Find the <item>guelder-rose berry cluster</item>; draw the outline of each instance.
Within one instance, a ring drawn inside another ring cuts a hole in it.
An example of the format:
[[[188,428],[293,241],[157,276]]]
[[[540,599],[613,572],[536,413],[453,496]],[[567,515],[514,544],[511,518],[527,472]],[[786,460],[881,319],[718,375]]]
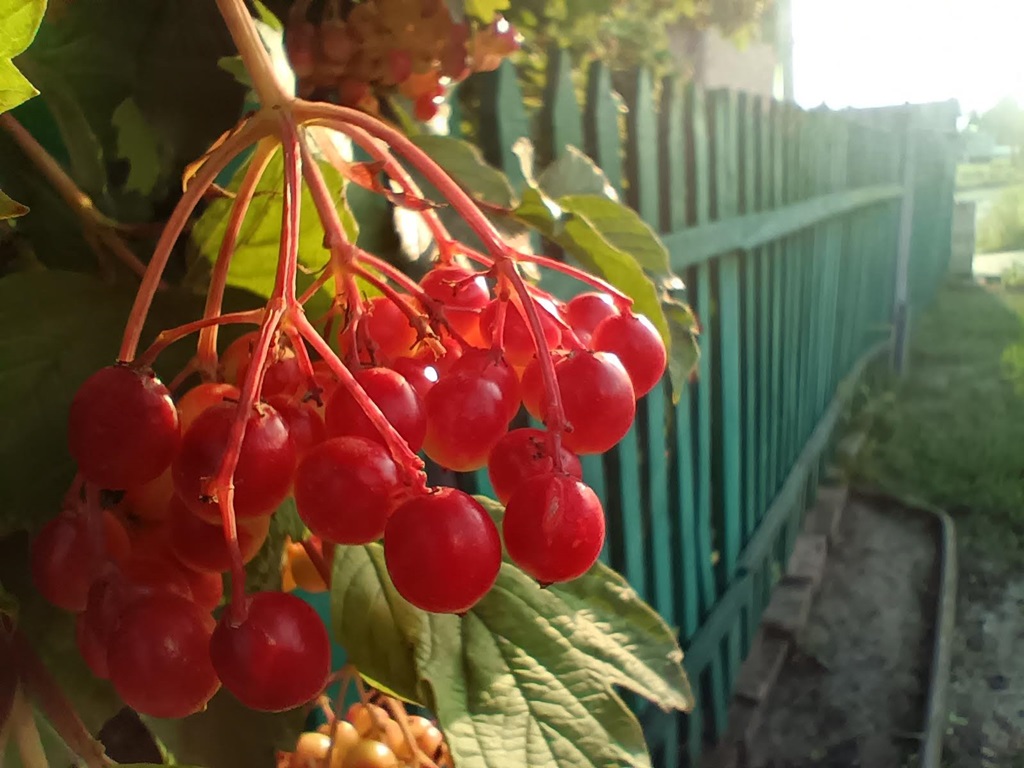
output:
[[[60,512],[33,542],[32,569],[39,591],[56,605],[77,613],[77,644],[95,675],[109,679],[127,703],[148,715],[177,718],[200,710],[222,685],[249,707],[270,712],[298,706],[319,695],[330,673],[330,646],[324,625],[310,605],[286,591],[246,592],[245,565],[265,544],[273,515],[290,496],[310,535],[302,542],[304,581],[331,587],[334,548],[382,542],[387,572],[398,594],[423,611],[464,614],[488,593],[498,577],[503,552],[542,585],[574,579],[592,567],[604,543],[605,523],[600,500],[582,480],[579,455],[604,453],[622,439],[633,423],[637,399],[659,384],[666,365],[666,350],[652,323],[631,311],[632,301],[608,283],[559,262],[512,250],[461,188],[408,139],[375,118],[343,107],[296,102],[287,111],[260,112],[227,137],[199,165],[150,262],[129,317],[117,362],[89,376],[72,399],[67,443],[79,470]],[[213,270],[203,318],[163,332],[139,354],[141,330],[172,246],[203,190],[240,150],[274,136],[280,141],[284,171],[280,253],[274,289],[264,308],[222,314],[221,302],[236,237],[266,163],[252,161],[233,199],[224,242]],[[420,193],[395,155],[412,164],[449,201],[487,246],[487,255],[452,239],[430,206],[415,206],[437,243],[436,262],[419,282],[348,240],[326,183],[312,155],[300,117],[359,142],[410,200]],[[304,178],[323,225],[330,262],[304,294],[297,293],[299,209]],[[499,525],[476,499],[452,487],[429,487],[422,456],[459,473],[486,468],[505,511]],[[594,290],[564,303],[524,280],[522,262],[566,272]],[[197,333],[196,354],[166,387],[151,370],[164,348]],[[310,320],[304,310],[312,294],[330,284],[335,296],[327,315]],[[217,333],[227,325],[257,326],[221,349]],[[509,429],[524,408],[542,428]],[[230,574],[230,594],[223,597],[223,574]]]

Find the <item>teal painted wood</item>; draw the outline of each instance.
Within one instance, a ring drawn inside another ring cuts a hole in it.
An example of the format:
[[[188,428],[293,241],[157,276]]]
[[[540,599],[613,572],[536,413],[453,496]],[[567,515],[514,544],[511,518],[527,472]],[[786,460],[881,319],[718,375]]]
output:
[[[567,50],[555,49],[549,52],[547,80],[540,116],[540,133],[535,143],[538,161],[544,165],[564,155],[569,146],[583,149],[583,134],[580,109],[572,80],[572,60]]]
[[[842,273],[843,244],[846,224],[845,220],[833,220],[826,224],[826,250],[823,276],[825,293],[824,308],[823,339],[821,352],[822,376],[819,382],[817,409],[819,415],[825,410],[838,382],[836,370],[836,350],[841,339],[840,324],[844,318],[848,297],[840,294],[840,280]],[[831,145],[826,147],[829,159],[826,180],[827,188],[842,189],[846,184],[846,160],[848,136],[845,125],[834,113],[826,116],[830,127],[829,134]]]
[[[622,193],[622,158],[619,120],[622,109],[621,99],[613,89],[608,68],[601,61],[595,61],[589,66],[583,128],[585,152],[602,168],[612,187],[618,192]]]
[[[694,566],[698,574],[701,599],[700,616],[705,617],[714,607],[717,589],[712,568],[713,543],[710,526],[712,502],[712,419],[711,384],[713,369],[713,357],[710,352],[714,345],[711,299],[711,264],[706,262],[693,270],[690,282],[691,300],[701,325],[700,343],[703,351],[691,393],[693,413],[693,443],[695,450],[695,479],[697,559]],[[685,110],[685,125],[688,173],[688,201],[692,204],[688,219],[697,226],[708,222],[710,214],[710,198],[709,151],[704,93],[691,85],[686,89]]]
[[[771,457],[772,497],[777,493],[785,474],[785,397],[784,376],[787,350],[784,345],[785,332],[784,295],[785,285],[783,280],[785,241],[774,241],[772,248],[771,270],[772,274],[772,375],[773,391],[771,396],[772,404],[772,452]],[[781,207],[786,202],[784,198],[784,112],[778,104],[773,103],[770,110],[769,136],[771,144],[771,200],[773,209]]]
[[[662,82],[661,122],[659,127],[661,167],[661,209],[660,232],[672,232],[680,230],[686,226],[687,212],[686,153],[684,125],[684,98],[682,88],[674,78],[667,78]]]
[[[523,105],[523,98],[516,71],[510,61],[506,60],[493,72],[480,74],[481,108],[479,118],[479,139],[481,150],[489,163],[504,172],[515,189],[520,189],[525,181],[519,160],[512,148],[520,138],[530,138],[530,124]]]
[[[786,328],[784,385],[785,389],[784,427],[785,431],[784,470],[787,474],[798,451],[799,407],[798,372],[799,368],[800,310],[800,296],[801,278],[799,270],[799,244],[797,235],[786,239],[783,259],[784,265],[783,280],[786,304],[785,316]],[[785,200],[793,203],[798,197],[799,141],[797,118],[800,113],[795,107],[787,106],[785,110]]]
[[[808,271],[808,291],[809,301],[807,327],[808,354],[802,402],[805,414],[804,426],[801,432],[801,443],[811,431],[819,415],[818,393],[823,375],[823,329],[825,322],[825,275],[824,252],[827,246],[827,233],[825,223],[821,222],[808,233],[806,267]],[[808,179],[807,194],[813,198],[823,191],[829,140],[823,111],[819,109],[807,115],[809,136],[808,147]]]
[[[718,397],[721,404],[720,441],[721,480],[722,490],[720,502],[714,505],[714,523],[722,539],[722,568],[724,581],[728,583],[735,571],[742,538],[743,504],[743,488],[741,356],[741,330],[740,311],[741,299],[738,255],[734,253],[721,256],[718,266],[718,319],[720,338],[717,348],[720,362],[719,391]],[[716,197],[712,208],[720,218],[735,215],[738,207],[738,149],[735,93],[718,91],[709,95],[709,113],[713,127],[712,146]]]
[[[774,491],[771,475],[773,445],[769,419],[773,408],[772,368],[774,363],[772,356],[772,330],[773,285],[770,260],[774,257],[775,243],[765,244],[757,262],[758,306],[755,320],[759,338],[758,375],[759,406],[758,411],[758,493],[756,501],[756,519],[760,520],[770,501]],[[770,131],[770,101],[760,98],[755,104],[754,121],[756,132],[755,154],[757,171],[755,210],[760,211],[771,208],[772,177]]]
[[[693,388],[687,385],[674,412],[673,446],[672,455],[672,513],[676,521],[677,556],[674,561],[678,587],[676,591],[676,615],[680,625],[680,639],[684,644],[691,639],[699,627],[701,618],[700,607],[700,556],[698,546],[698,524],[695,468],[696,460],[693,447],[695,433],[692,417],[694,398]]]
[[[742,540],[744,545],[753,533],[758,515],[760,498],[758,467],[763,450],[759,432],[758,412],[761,407],[759,385],[759,345],[758,320],[760,283],[758,279],[759,253],[747,253],[740,257],[740,279],[743,298],[741,306],[742,338],[741,344],[742,374],[743,435],[741,449],[743,453],[744,485],[743,513],[744,519]],[[740,94],[738,101],[741,195],[739,211],[743,214],[752,212],[757,208],[758,182],[757,134],[754,110],[755,99],[745,94]]]
[[[627,124],[628,145],[626,159],[627,176],[630,182],[626,197],[631,207],[638,212],[645,221],[657,229],[660,225],[661,205],[660,197],[658,120],[650,73],[645,69],[636,74],[633,99],[628,103]]]

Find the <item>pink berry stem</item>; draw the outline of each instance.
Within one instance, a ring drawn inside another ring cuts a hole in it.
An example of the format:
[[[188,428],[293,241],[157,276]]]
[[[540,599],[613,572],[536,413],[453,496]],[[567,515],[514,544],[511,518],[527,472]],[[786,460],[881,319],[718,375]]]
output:
[[[380,410],[376,403],[370,398],[354,378],[350,370],[344,365],[330,346],[316,331],[304,315],[297,313],[293,319],[300,334],[321,357],[326,363],[339,382],[357,403],[383,439],[394,460],[407,476],[415,491],[426,491],[426,476],[423,470],[423,463],[394,428]]]
[[[633,306],[633,300],[614,286],[600,278],[563,262],[544,256],[519,252],[515,257],[517,261],[533,263],[546,268],[569,276],[601,292],[609,293],[621,311],[627,311]]]
[[[365,131],[353,126],[349,126],[340,131],[377,161],[381,163],[382,170],[391,178],[399,183],[408,194],[423,198],[423,193],[407,171],[391,154],[386,147],[375,140]],[[427,208],[418,212],[438,246],[441,262],[446,264],[451,261],[454,241],[438,215],[433,209]],[[318,143],[325,156],[334,167],[344,174],[350,164],[341,157],[328,136],[323,142]],[[322,127],[321,131],[328,130]]]
[[[437,337],[431,329],[425,316],[420,314],[391,286],[368,270],[359,265],[357,261],[348,266],[352,273],[361,278],[378,290],[403,313],[412,327],[417,331],[418,340],[431,339]]]
[[[535,302],[514,263],[506,260],[496,265],[501,277],[509,281],[518,295],[534,341],[548,405],[543,414],[545,424],[548,429],[548,437],[555,470],[559,472],[565,472],[561,449],[561,437],[566,428],[566,422],[561,395],[549,348]]]
[[[301,165],[297,136],[293,125],[285,117],[281,121],[284,173],[280,251],[274,289],[268,301],[257,341],[243,382],[235,415],[228,434],[224,457],[218,472],[207,484],[206,494],[217,500],[220,508],[225,538],[231,556],[232,594],[232,620],[241,621],[245,603],[245,573],[237,536],[237,523],[233,503],[234,493],[233,480],[248,422],[258,400],[270,347],[287,309],[301,316],[301,308],[296,302],[295,283],[298,262],[301,178]]]
[[[138,366],[152,366],[159,355],[169,346],[195,332],[230,324],[247,324],[260,325],[263,318],[263,310],[249,310],[223,315],[216,315],[181,325],[161,332],[147,349],[137,357],[136,362]]]
[[[304,341],[299,333],[291,323],[285,322],[281,324],[283,331],[291,342],[292,348],[295,353],[297,362],[303,375],[307,380],[309,387],[312,388],[316,386],[315,375],[310,357]]]
[[[390,148],[398,152],[436,188],[452,205],[495,257],[499,259],[511,257],[511,249],[469,195],[433,160],[403,134],[374,117],[354,109],[332,104],[309,102],[298,98],[293,105],[293,112],[298,122],[324,125],[351,136],[351,127],[363,130],[374,138],[384,141]]]
[[[334,276],[331,270],[325,267],[317,278],[303,292],[298,299],[298,303],[304,305],[308,303],[318,291],[326,285]]]
[[[231,206],[225,232],[212,273],[204,311],[204,318],[216,317],[221,310],[231,260],[243,222],[258,185],[277,148],[277,144],[265,139],[258,143]],[[210,379],[215,375],[217,366],[217,346],[218,326],[214,324],[200,330],[197,349],[197,369]]]
[[[118,359],[129,363],[134,357],[148,312],[175,243],[180,235],[199,200],[229,162],[255,141],[266,136],[269,130],[264,121],[250,120],[242,128],[226,138],[210,155],[198,170],[176,206],[162,232],[138,290],[125,330]]]
[[[332,576],[331,569],[323,555],[315,545],[309,539],[305,539],[300,542],[304,550],[314,567],[329,590],[332,582]]]
[[[21,684],[25,691],[68,747],[90,768],[102,768],[113,764],[106,756],[102,744],[93,738],[77,714],[73,705],[37,654],[29,640],[19,630],[14,629],[10,637],[13,653]]]

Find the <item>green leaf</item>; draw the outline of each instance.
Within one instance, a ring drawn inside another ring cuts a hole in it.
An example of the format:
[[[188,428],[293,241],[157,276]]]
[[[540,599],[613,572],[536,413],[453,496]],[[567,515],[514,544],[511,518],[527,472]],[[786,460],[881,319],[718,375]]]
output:
[[[446,136],[424,135],[413,137],[413,142],[424,151],[465,189],[476,198],[493,206],[510,209],[515,204],[513,191],[509,182],[503,173],[488,164],[477,147],[465,141]]]
[[[688,305],[673,299],[666,299],[661,303],[669,326],[672,342],[669,354],[668,364],[673,393],[673,401],[677,403],[685,383],[691,379],[697,370],[701,354],[698,342],[699,328],[697,320],[692,310]]]
[[[282,156],[279,152],[270,161],[257,189],[239,234],[228,277],[228,284],[245,289],[264,297],[269,296],[273,288],[279,256],[282,219],[283,183],[284,173]],[[323,231],[308,187],[303,185],[300,212],[299,247],[299,264],[310,273],[316,273],[328,263],[329,251],[323,247]],[[209,268],[216,260],[227,226],[232,203],[231,199],[219,199],[210,204],[193,228],[192,236],[204,265]],[[338,203],[338,210],[347,234],[353,241],[358,235],[357,225],[342,196],[345,180],[332,166],[321,164],[321,170]],[[247,163],[236,172],[230,186],[232,190],[237,189],[248,167]],[[314,280],[315,274],[307,274],[300,270],[298,281],[300,291]],[[330,300],[326,291],[321,291],[321,303],[310,310],[313,315]]]
[[[587,211],[598,198],[586,197],[581,204],[578,198],[569,197],[560,199],[552,208],[550,199],[532,189],[523,195],[523,202],[516,210],[517,217],[533,225],[544,235],[562,247],[575,258],[584,269],[599,276],[633,299],[635,311],[646,316],[656,327],[670,355],[672,342],[667,320],[662,308],[659,290],[645,273],[637,259],[629,253],[617,247],[605,237],[605,233],[584,214],[565,207],[566,203]]]
[[[26,50],[35,37],[43,18],[46,5],[45,0],[0,0],[0,113],[6,112],[40,93],[20,72],[11,59]]]
[[[573,583],[545,590],[507,561],[493,590],[463,617],[427,614],[411,606],[397,594],[387,575],[380,545],[340,548],[335,563],[332,609],[334,630],[353,664],[370,678],[434,711],[445,731],[456,763],[460,768],[620,766],[650,766],[639,723],[611,687],[614,683],[646,696],[667,709],[690,709],[693,700],[681,664],[682,652],[664,621],[617,575],[601,564]],[[501,506],[487,500],[488,510],[498,517]]]
[[[15,218],[22,216],[29,212],[29,208],[13,199],[0,190],[0,220]]]
[[[162,161],[162,152],[156,136],[146,121],[133,98],[126,98],[113,113],[112,120],[117,133],[116,149],[118,157],[127,161],[130,167],[128,177],[124,184],[126,190],[136,191],[145,196],[152,192],[161,178],[164,168]]]
[[[601,196],[611,200],[618,200],[618,196],[601,168],[594,163],[585,153],[573,146],[566,146],[566,152],[546,167],[537,180],[537,186],[547,195],[556,200],[567,195],[592,195]]]
[[[670,275],[669,254],[667,248],[652,228],[631,208],[614,200],[595,195],[569,195],[556,198],[559,205],[564,211],[583,217],[613,247],[628,254],[646,270],[657,276]]]
[[[96,370],[115,361],[135,289],[108,285],[87,274],[43,270],[11,274],[0,280],[0,371],[0,457],[0,537],[13,530],[34,528],[57,513],[60,500],[75,472],[66,444],[66,427],[69,404],[78,386]],[[202,316],[202,298],[176,291],[158,293],[142,338],[147,344],[158,330]],[[187,341],[172,346],[158,362],[158,372],[169,381],[194,349]],[[224,304],[251,306],[255,299],[232,292]]]
[[[474,17],[488,23],[492,21],[496,13],[510,8],[510,0],[465,0],[464,5],[466,14]]]

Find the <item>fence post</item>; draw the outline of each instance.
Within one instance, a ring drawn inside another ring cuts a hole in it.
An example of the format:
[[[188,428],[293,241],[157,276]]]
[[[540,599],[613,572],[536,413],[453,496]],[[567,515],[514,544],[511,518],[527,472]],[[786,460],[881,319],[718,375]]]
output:
[[[893,342],[892,365],[896,373],[903,373],[906,367],[911,308],[909,300],[909,264],[912,246],[915,198],[916,160],[916,129],[915,112],[908,111],[905,118],[904,131],[903,196],[901,201],[893,312]]]

